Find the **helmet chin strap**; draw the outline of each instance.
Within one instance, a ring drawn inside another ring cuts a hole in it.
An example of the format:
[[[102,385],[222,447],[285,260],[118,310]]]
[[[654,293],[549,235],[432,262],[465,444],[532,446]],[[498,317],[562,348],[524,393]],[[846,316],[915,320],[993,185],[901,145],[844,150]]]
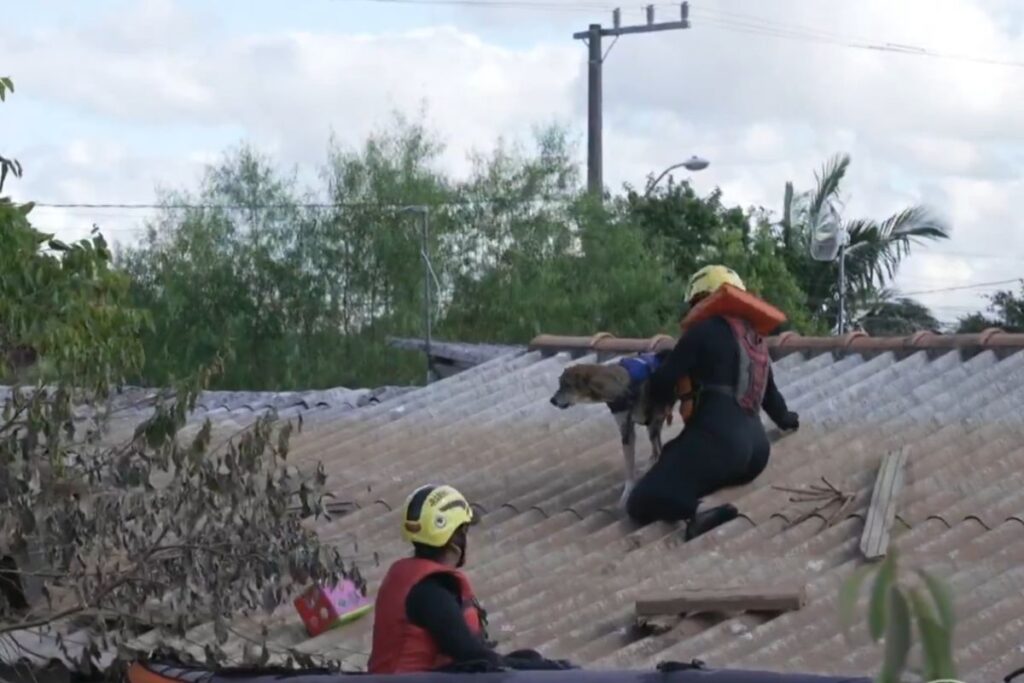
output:
[[[458,534],[458,537],[453,544],[459,549],[459,558],[456,564],[456,568],[461,568],[465,564],[467,536],[464,532]]]

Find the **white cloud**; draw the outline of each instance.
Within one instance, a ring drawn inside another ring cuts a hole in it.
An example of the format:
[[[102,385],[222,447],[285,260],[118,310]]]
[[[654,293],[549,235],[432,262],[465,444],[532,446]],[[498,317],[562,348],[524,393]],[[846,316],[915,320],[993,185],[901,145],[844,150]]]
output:
[[[853,160],[846,188],[849,212],[881,218],[911,203],[926,202],[948,215],[955,227],[954,240],[930,250],[917,249],[898,280],[906,292],[1016,276],[1024,265],[1020,212],[1024,95],[1024,69],[844,47],[835,43],[915,44],[943,52],[1024,61],[1023,8],[1009,0],[865,0],[856,4],[835,0],[721,0],[715,4],[691,3],[694,29],[622,38],[605,64],[605,172],[607,185],[642,184],[647,176],[694,153],[712,160],[710,168],[692,176],[699,189],[722,186],[728,203],[778,208],[786,179],[809,188],[815,171],[833,152],[850,152]],[[84,26],[56,26],[25,36],[0,28],[7,69],[17,77],[20,94],[111,122],[109,136],[64,129],[33,166],[44,173],[22,183],[24,195],[63,200],[151,200],[154,183],[180,185],[198,177],[199,166],[220,151],[209,139],[177,149],[118,142],[118,125],[158,132],[188,126],[223,133],[223,145],[237,142],[236,130],[288,163],[311,168],[320,163],[331,130],[344,143],[356,144],[397,110],[414,115],[425,102],[429,121],[450,146],[444,163],[464,171],[466,149],[525,134],[537,123],[572,121],[582,141],[585,121],[585,49],[569,36],[594,17],[487,10],[486,15],[505,22],[517,41],[499,43],[469,9],[458,25],[434,25],[403,32],[335,32],[311,26],[285,31],[268,24],[261,32],[244,34],[169,0],[148,0]],[[970,291],[926,299],[949,307],[977,303],[978,292]],[[524,43],[532,26],[546,39]],[[554,39],[551,26],[568,28]],[[761,34],[784,31],[789,38]]]

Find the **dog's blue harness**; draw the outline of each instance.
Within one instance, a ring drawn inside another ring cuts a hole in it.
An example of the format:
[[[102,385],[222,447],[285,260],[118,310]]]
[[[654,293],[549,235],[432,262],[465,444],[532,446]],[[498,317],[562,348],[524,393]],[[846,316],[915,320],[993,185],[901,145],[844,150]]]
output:
[[[650,353],[637,356],[624,357],[619,360],[619,364],[629,372],[630,384],[628,393],[609,404],[610,410],[615,413],[630,409],[635,401],[640,385],[647,380],[660,367],[660,362],[656,354]]]
[[[660,366],[660,362],[655,354],[651,353],[638,356],[626,357],[620,359],[619,364],[625,368],[629,374],[631,385],[637,385],[647,380]]]

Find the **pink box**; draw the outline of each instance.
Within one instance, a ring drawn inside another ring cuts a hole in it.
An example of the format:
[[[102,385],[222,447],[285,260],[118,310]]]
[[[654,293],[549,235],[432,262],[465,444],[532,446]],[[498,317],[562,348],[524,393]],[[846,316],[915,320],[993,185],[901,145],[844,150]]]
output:
[[[359,618],[371,610],[373,605],[351,580],[343,579],[333,587],[312,586],[299,597],[295,599],[294,604],[310,636],[314,637],[326,631]]]

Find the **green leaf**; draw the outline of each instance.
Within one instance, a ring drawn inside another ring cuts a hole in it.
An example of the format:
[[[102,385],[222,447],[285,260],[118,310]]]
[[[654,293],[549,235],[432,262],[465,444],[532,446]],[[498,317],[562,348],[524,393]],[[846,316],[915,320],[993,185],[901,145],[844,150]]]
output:
[[[955,620],[955,616],[952,598],[948,589],[944,582],[923,569],[920,569],[916,571],[925,583],[937,608],[939,621],[948,630],[952,630]]]
[[[869,565],[857,569],[842,585],[840,590],[839,601],[840,622],[843,628],[845,637],[849,638],[849,631],[854,619],[854,611],[859,593],[865,579],[873,568]]]
[[[888,602],[887,598],[889,589],[895,578],[895,554],[891,552],[880,565],[872,590],[872,594],[869,606],[868,624],[871,637],[877,642],[883,635],[886,628]]]
[[[899,683],[900,677],[905,668],[911,644],[911,618],[908,602],[898,586],[890,585],[887,594],[889,606],[889,617],[885,633],[885,649],[883,666],[880,676],[880,683]]]
[[[921,639],[925,668],[926,680],[949,679],[957,678],[952,659],[952,632],[936,619],[931,607],[920,592],[916,589],[909,592]]]

